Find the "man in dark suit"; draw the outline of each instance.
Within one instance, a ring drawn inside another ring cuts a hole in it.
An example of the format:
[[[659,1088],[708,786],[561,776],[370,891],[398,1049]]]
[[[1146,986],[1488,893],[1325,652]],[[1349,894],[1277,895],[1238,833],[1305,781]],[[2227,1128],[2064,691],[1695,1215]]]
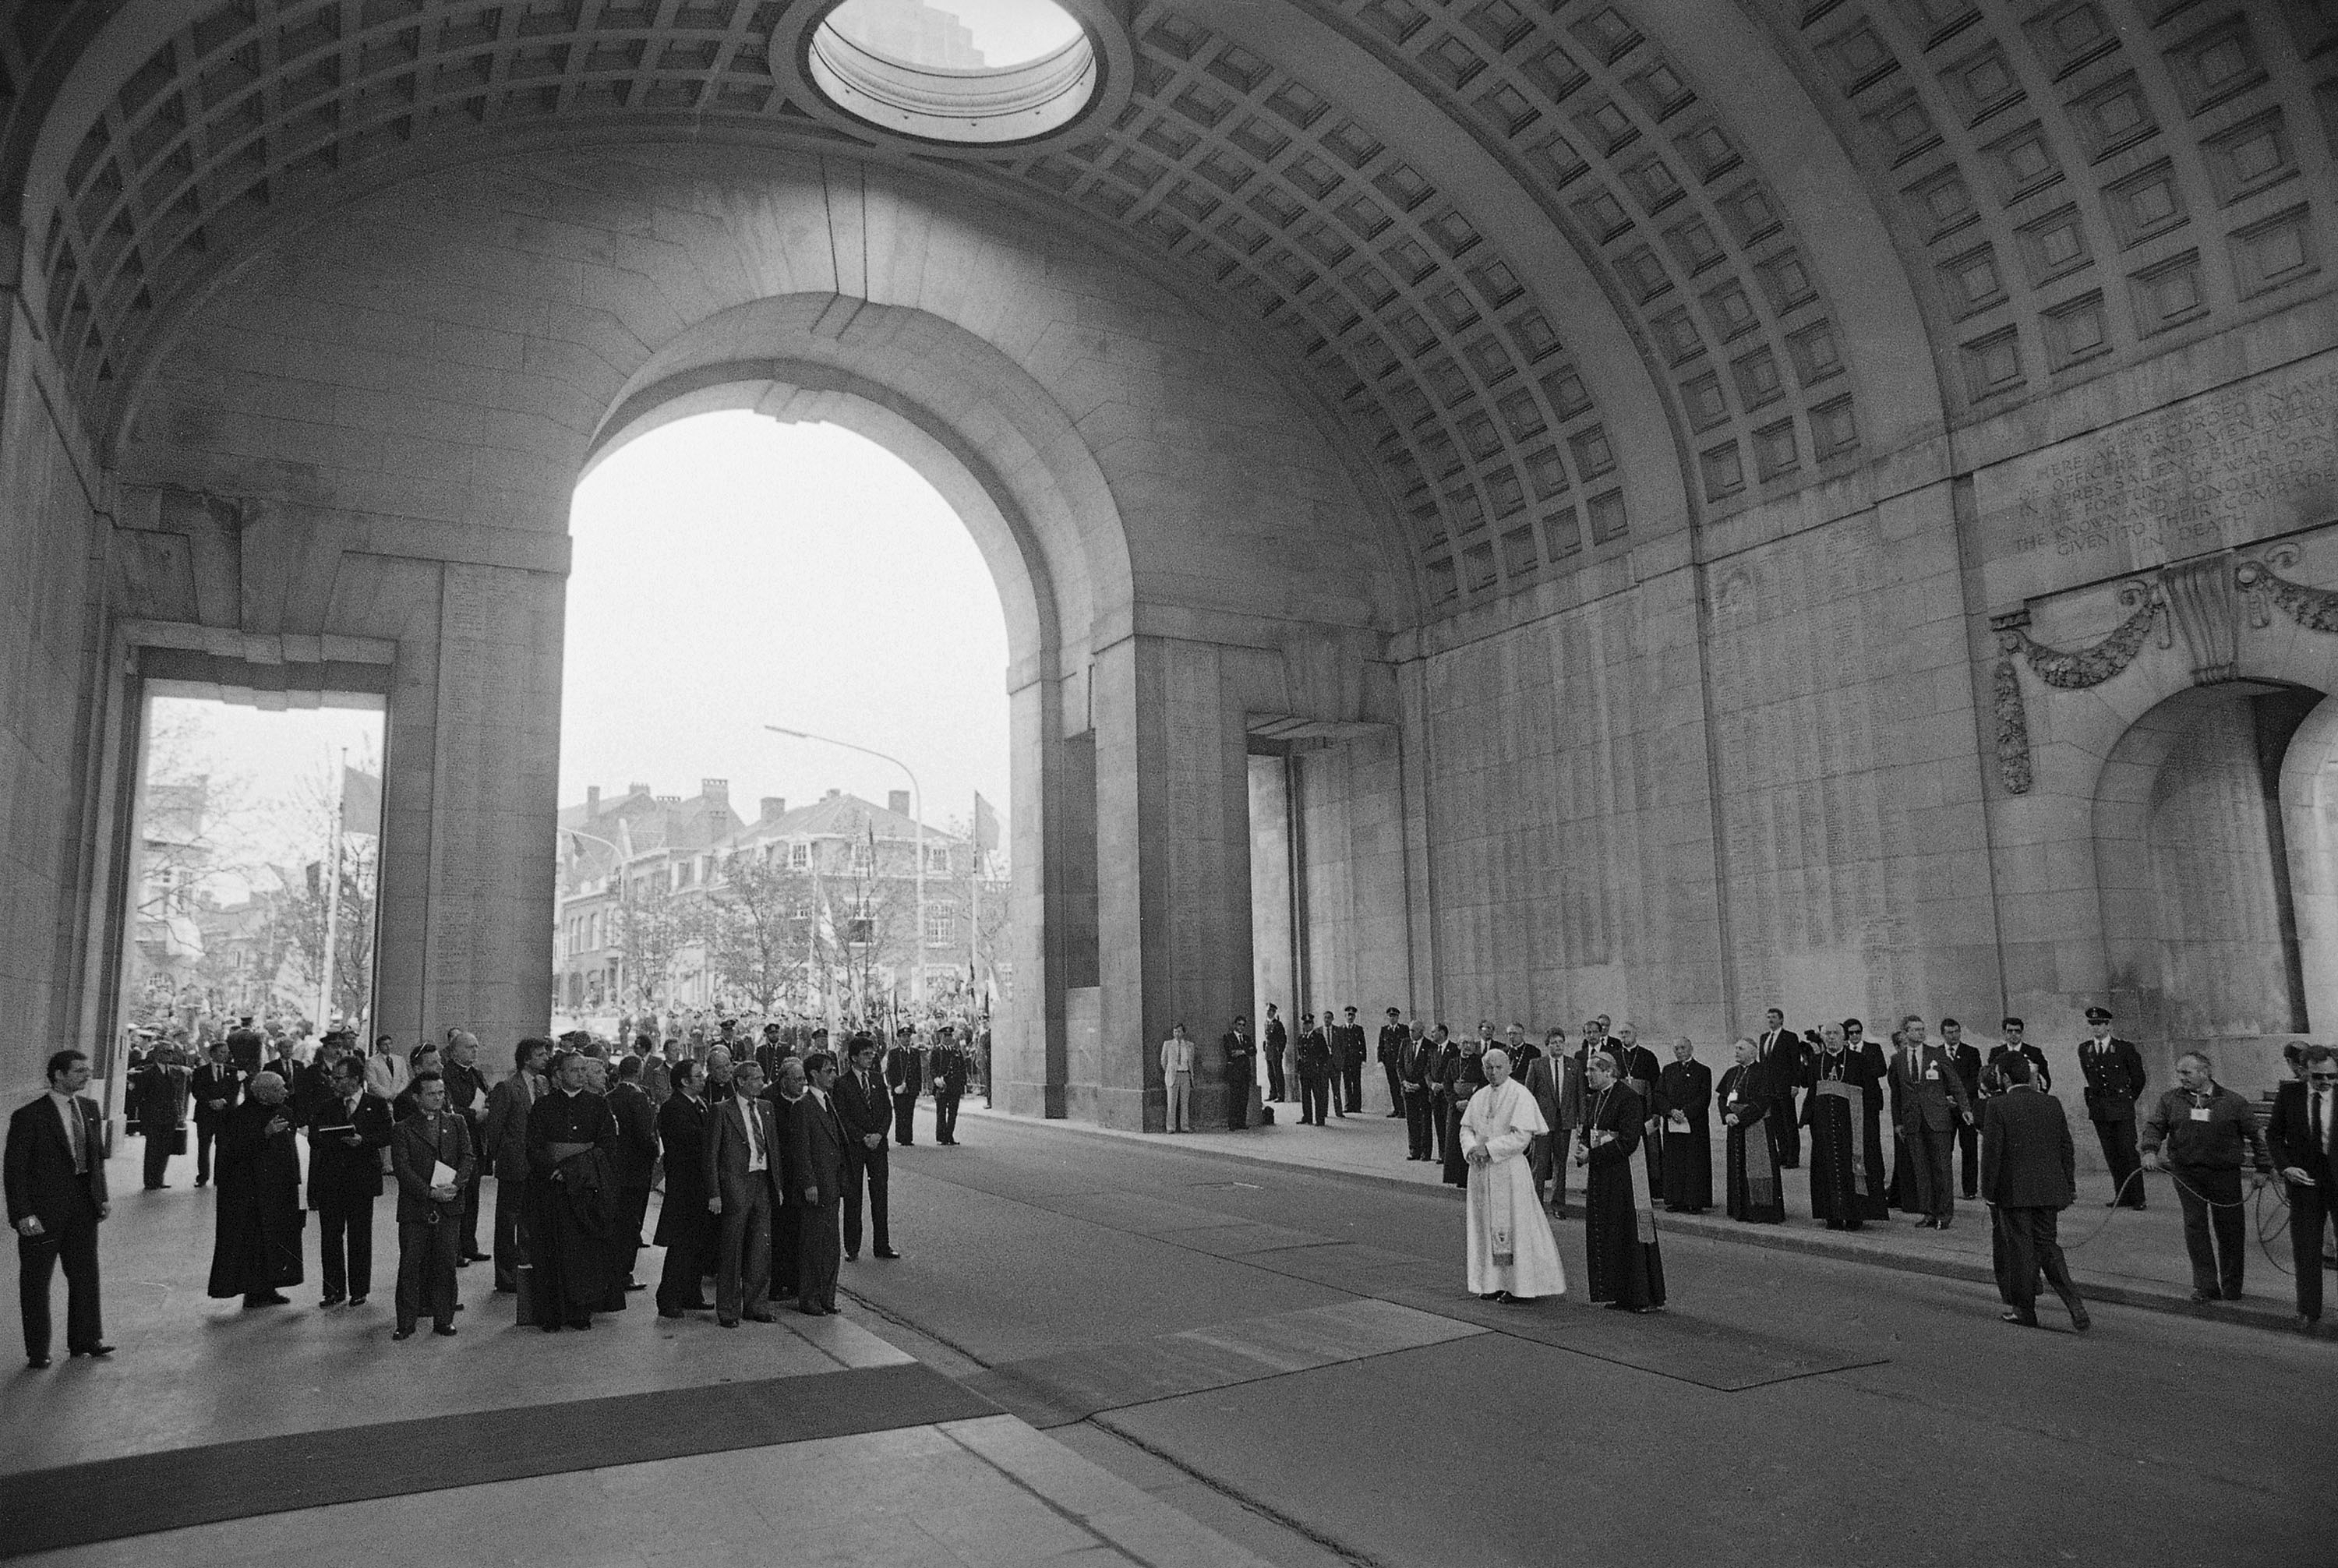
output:
[[[1991,1207],[2003,1259],[1999,1286],[2008,1304],[2003,1321],[2036,1328],[2036,1295],[2040,1272],[2068,1308],[2075,1330],[2086,1332],[2090,1318],[2068,1272],[2057,1234],[2059,1213],[2075,1200],[2075,1152],[2066,1115],[2059,1102],[2033,1085],[2028,1062],[2019,1057],[1999,1068],[2009,1088],[1988,1102],[1983,1135],[1982,1193]]]
[[[1269,1077],[1267,1093],[1270,1102],[1279,1103],[1286,1100],[1285,1058],[1288,1044],[1288,1028],[1279,1016],[1276,1004],[1270,1003],[1266,1004],[1262,1038]]]
[[[968,1082],[968,1059],[951,1029],[946,1026],[938,1032],[929,1067],[935,1109],[937,1142],[945,1146],[957,1145],[955,1133],[959,1106]]]
[[[1344,1023],[1333,1026],[1326,1017],[1338,1076],[1333,1087],[1333,1101],[1347,1112],[1361,1112],[1362,1072],[1368,1055],[1365,1031],[1357,1021],[1358,1009],[1351,1005],[1344,1008]]]
[[[653,1182],[658,1151],[654,1110],[640,1083],[641,1058],[628,1055],[616,1063],[616,1081],[608,1093],[607,1102],[618,1126],[618,1143],[610,1160],[617,1186],[617,1232],[612,1239],[613,1267],[620,1272],[625,1290],[645,1288],[632,1273],[643,1240],[641,1234]]]
[[[1236,1015],[1231,1027],[1221,1039],[1224,1055],[1229,1130],[1245,1130],[1248,1124],[1250,1099],[1252,1088],[1256,1046],[1245,1015]]]
[[[513,1071],[490,1091],[479,1148],[481,1159],[488,1163],[498,1183],[493,1221],[493,1254],[496,1290],[506,1293],[516,1291],[520,1256],[518,1231],[532,1174],[527,1147],[527,1130],[533,1103],[545,1091],[544,1074],[553,1052],[549,1040],[528,1037],[516,1046]]]
[[[1441,1054],[1439,1046],[1425,1036],[1423,1025],[1417,1020],[1410,1025],[1400,1058],[1400,1076],[1403,1091],[1402,1103],[1408,1125],[1408,1160],[1423,1162],[1431,1160],[1437,1068]]]
[[[913,1145],[915,1108],[923,1088],[924,1053],[918,1049],[913,1030],[898,1030],[895,1043],[885,1057],[884,1076],[891,1104],[893,1138],[900,1146]]]
[[[197,1161],[196,1187],[207,1186],[211,1176],[212,1145],[226,1114],[241,1099],[242,1076],[234,1061],[230,1042],[216,1042],[210,1046],[208,1063],[193,1071],[189,1092]]]
[[[1942,1050],[1950,1055],[1970,1104],[1978,1108],[1980,1103],[1979,1076],[1984,1063],[1978,1047],[1963,1039],[1960,1023],[1950,1016],[1941,1020]],[[1970,1200],[1978,1195],[1979,1128],[1977,1121],[1963,1123],[1958,1128],[1960,1187],[1962,1197]]]
[[[224,1041],[231,1063],[237,1070],[241,1079],[247,1079],[261,1069],[265,1050],[265,1037],[255,1027],[253,1015],[243,1015],[234,1028],[229,1031]]]
[[[2040,1091],[2051,1094],[2053,1086],[2052,1077],[2042,1049],[2026,1040],[2026,1025],[2022,1018],[2008,1016],[2000,1022],[2001,1042],[1988,1053],[1988,1065],[1999,1065],[2009,1054],[2019,1054],[2030,1063],[2030,1083]]]
[[[47,1093],[19,1107],[11,1117],[5,1152],[5,1196],[8,1220],[17,1234],[20,1268],[20,1299],[27,1362],[34,1369],[51,1366],[50,1279],[54,1267],[62,1262],[67,1291],[66,1346],[70,1356],[106,1357],[114,1348],[103,1342],[97,1227],[111,1212],[104,1169],[101,1119],[96,1102],[83,1094],[91,1076],[88,1057],[77,1050],[54,1053],[47,1062]]]
[[[1548,1032],[1543,1050],[1528,1065],[1522,1082],[1537,1104],[1549,1131],[1535,1137],[1528,1150],[1531,1166],[1542,1200],[1554,1214],[1567,1215],[1567,1183],[1569,1152],[1574,1129],[1582,1122],[1584,1070],[1575,1057],[1567,1052],[1565,1030],[1555,1027]]]
[[[1405,1098],[1400,1068],[1404,1047],[1410,1035],[1400,1021],[1400,1009],[1390,1006],[1385,1013],[1386,1022],[1380,1027],[1376,1044],[1376,1057],[1382,1069],[1390,1093],[1391,1109],[1387,1114],[1390,1119],[1405,1116]]]
[[[784,1038],[781,1025],[775,1021],[764,1024],[760,1041],[755,1049],[755,1059],[762,1069],[767,1086],[777,1082],[780,1063],[791,1054]]]
[[[840,1265],[840,1217],[848,1174],[848,1153],[855,1141],[840,1117],[832,1094],[839,1078],[833,1057],[822,1050],[805,1057],[808,1090],[790,1124],[790,1148],[787,1167],[801,1222],[799,1239],[799,1309],[807,1316],[836,1313],[835,1293]]]
[[[877,1045],[868,1034],[854,1034],[849,1044],[850,1068],[837,1078],[831,1098],[846,1132],[842,1224],[844,1257],[857,1259],[861,1239],[861,1200],[865,1182],[874,1239],[873,1256],[889,1259],[900,1257],[890,1246],[889,1215],[889,1171],[886,1137],[893,1106],[882,1080],[876,1070]]]
[[[477,1044],[475,1034],[458,1028],[449,1028],[442,1058],[447,1112],[464,1120],[475,1158],[474,1170],[465,1192],[457,1268],[489,1258],[477,1247],[481,1180],[489,1160],[482,1134],[489,1091],[476,1065]]]
[[[399,1242],[393,1339],[411,1338],[426,1306],[433,1318],[435,1334],[445,1338],[456,1335],[457,1281],[464,1200],[476,1164],[467,1120],[447,1110],[445,1078],[427,1070],[412,1080],[414,1113],[393,1129],[391,1169],[398,1183],[397,1221]],[[432,1180],[440,1164],[453,1175],[444,1183]]]
[[[1801,1140],[1794,1090],[1803,1082],[1806,1055],[1801,1040],[1786,1028],[1782,1009],[1773,1007],[1766,1010],[1764,1029],[1754,1039],[1762,1082],[1770,1093],[1770,1108],[1761,1120],[1781,1170],[1800,1167]]]
[[[335,1063],[329,1095],[310,1112],[308,1205],[319,1217],[324,1307],[364,1304],[369,1294],[373,1202],[380,1195],[382,1171],[379,1151],[388,1146],[395,1126],[387,1102],[364,1093],[363,1069],[354,1058],[343,1057]]]
[[[779,1078],[765,1089],[763,1097],[771,1109],[774,1144],[781,1173],[771,1207],[770,1298],[774,1302],[798,1296],[801,1289],[801,1186],[790,1163],[795,1135],[793,1118],[809,1112],[806,1075],[801,1060],[791,1053],[781,1058]]]
[[[712,1305],[702,1297],[702,1280],[712,1267],[713,1215],[709,1211],[704,1155],[708,1108],[701,1094],[702,1064],[685,1058],[669,1064],[669,1082],[673,1092],[658,1110],[656,1123],[664,1159],[665,1191],[653,1243],[667,1250],[656,1298],[660,1317],[679,1319],[686,1310],[705,1310]]]
[[[2146,1207],[2137,1145],[2137,1102],[2146,1085],[2146,1069],[2136,1045],[2111,1034],[2112,1013],[2097,1004],[2086,1010],[2091,1034],[2077,1051],[2086,1086],[2083,1093],[2088,1117],[2094,1125],[2114,1185],[2108,1206]]]
[[[1891,1077],[1895,1112],[1910,1150],[1920,1228],[1949,1229],[1953,1221],[1955,1193],[1950,1159],[1957,1125],[1974,1119],[1973,1107],[1949,1053],[1928,1042],[1926,1023],[1920,1016],[1910,1014],[1903,1021],[1904,1044],[1891,1060]]]
[[[143,1186],[146,1191],[166,1190],[170,1184],[164,1181],[169,1160],[181,1145],[191,1075],[173,1045],[167,1041],[159,1043],[142,1065],[129,1075],[129,1110],[143,1138]]]
[[[2318,1045],[2306,1047],[2304,1057],[2305,1080],[2280,1084],[2266,1132],[2272,1161],[2287,1185],[2298,1328],[2310,1332],[2319,1321],[2323,1304],[2321,1240],[2338,1200],[2338,1052]]]
[[[784,1173],[771,1105],[762,1096],[761,1065],[752,1058],[735,1064],[732,1099],[712,1108],[706,1125],[704,1164],[709,1211],[719,1217],[715,1310],[719,1325],[735,1328],[742,1316],[760,1322],[776,1321],[770,1306],[771,1222]]]

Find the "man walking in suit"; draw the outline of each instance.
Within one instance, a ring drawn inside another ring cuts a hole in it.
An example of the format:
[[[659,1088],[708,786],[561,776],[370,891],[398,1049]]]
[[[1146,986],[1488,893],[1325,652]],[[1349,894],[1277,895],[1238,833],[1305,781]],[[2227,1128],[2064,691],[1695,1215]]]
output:
[[[91,1077],[88,1057],[77,1050],[62,1050],[47,1058],[47,1092],[15,1110],[11,1118],[5,1152],[5,1196],[8,1220],[16,1233],[20,1265],[20,1300],[27,1363],[35,1369],[51,1366],[50,1280],[53,1269],[62,1262],[67,1290],[66,1347],[70,1357],[104,1357],[114,1348],[103,1341],[97,1226],[111,1214],[97,1104],[83,1093]]]
[[[1907,1139],[1914,1176],[1920,1228],[1949,1229],[1953,1221],[1955,1193],[1951,1161],[1956,1126],[1974,1118],[1973,1108],[1950,1054],[1927,1040],[1927,1027],[1921,1016],[1909,1014],[1903,1020],[1904,1044],[1892,1061],[1892,1083],[1898,1120]]]
[[[241,1076],[233,1061],[230,1044],[222,1040],[210,1045],[207,1063],[194,1071],[189,1088],[197,1162],[196,1187],[206,1187],[211,1178],[212,1146],[226,1113],[241,1097]]]
[[[715,1308],[719,1325],[735,1328],[742,1316],[761,1322],[776,1321],[769,1305],[771,1216],[784,1175],[771,1105],[761,1098],[761,1065],[752,1058],[736,1063],[733,1098],[713,1108],[707,1122],[704,1164],[709,1211],[720,1217]]]
[[[364,1304],[369,1295],[373,1202],[380,1195],[382,1172],[379,1151],[388,1146],[394,1128],[388,1103],[364,1093],[363,1068],[355,1058],[345,1057],[335,1063],[329,1093],[310,1112],[308,1205],[319,1217],[324,1307]]]
[[[445,1079],[437,1073],[423,1072],[412,1081],[415,1113],[395,1127],[391,1140],[392,1171],[398,1183],[397,1219],[399,1244],[393,1339],[410,1338],[426,1307],[432,1316],[435,1334],[448,1338],[456,1334],[457,1281],[464,1198],[476,1166],[467,1120],[447,1110]],[[451,1180],[436,1179],[442,1165]]]
[[[904,1147],[914,1144],[915,1106],[923,1088],[925,1054],[917,1047],[915,1032],[904,1028],[897,1033],[896,1042],[885,1059],[884,1075],[892,1107],[892,1131],[895,1142]]]
[[[1400,1009],[1390,1007],[1386,1010],[1386,1022],[1380,1029],[1377,1041],[1377,1058],[1383,1070],[1390,1098],[1391,1109],[1387,1114],[1390,1119],[1405,1116],[1405,1099],[1400,1068],[1404,1046],[1410,1035],[1400,1020]]]
[[[856,1034],[849,1043],[850,1068],[837,1078],[831,1098],[845,1132],[842,1231],[844,1257],[858,1258],[862,1235],[861,1207],[865,1184],[874,1241],[873,1257],[891,1260],[901,1256],[890,1246],[889,1218],[889,1166],[885,1138],[891,1116],[891,1102],[875,1069],[876,1044],[869,1035]]]
[[[1804,1050],[1799,1039],[1786,1029],[1782,1009],[1772,1007],[1765,1012],[1765,1025],[1755,1041],[1762,1082],[1770,1094],[1770,1108],[1762,1120],[1780,1169],[1799,1168],[1801,1140],[1794,1091],[1803,1080]]]
[[[2003,1321],[2037,1328],[2036,1298],[2040,1272],[2068,1308],[2074,1330],[2084,1333],[2089,1326],[2089,1316],[2070,1276],[2057,1234],[2059,1212],[2075,1200],[2075,1152],[2066,1114],[2058,1102],[2034,1087],[2028,1062],[2017,1057],[1999,1071],[2010,1086],[1988,1102],[1983,1131],[1982,1191],[1992,1210],[2004,1262],[1999,1286],[2008,1304]]]
[[[656,1296],[660,1318],[680,1318],[686,1310],[705,1310],[710,1305],[702,1295],[702,1279],[712,1269],[715,1220],[709,1208],[704,1160],[708,1108],[701,1095],[702,1064],[685,1058],[671,1064],[669,1081],[673,1092],[657,1112],[657,1127],[664,1156],[665,1192],[653,1243],[667,1250]]]
[[[1944,1017],[1940,1024],[1943,1051],[1950,1055],[1970,1104],[1979,1109],[1980,1103],[1979,1075],[1984,1063],[1978,1047],[1963,1039],[1960,1023],[1952,1017]],[[1959,1144],[1958,1171],[1961,1197],[1970,1200],[1978,1194],[1979,1127],[1977,1120],[1961,1124],[1956,1132]]]
[[[2078,1049],[2085,1082],[2084,1101],[2088,1118],[2094,1125],[2114,1185],[2109,1206],[2146,1207],[2137,1145],[2137,1102],[2146,1085],[2146,1071],[2137,1047],[2111,1034],[2112,1013],[2098,1004],[2086,1009],[2091,1034]]]
[[[496,1290],[516,1293],[520,1259],[519,1229],[532,1174],[527,1148],[527,1129],[533,1103],[544,1092],[543,1074],[553,1053],[550,1041],[531,1037],[517,1043],[512,1073],[496,1085],[488,1097],[486,1116],[481,1134],[480,1157],[489,1162],[498,1184],[495,1205],[493,1254]]]
[[[2304,1054],[2304,1081],[2281,1084],[2266,1132],[2273,1162],[2287,1185],[2298,1328],[2310,1332],[2321,1318],[2323,1288],[2321,1241],[2338,1196],[2338,1053],[2328,1046],[2308,1046]]]
[[[2029,1063],[2031,1071],[2030,1082],[2040,1091],[2051,1094],[2053,1088],[2053,1080],[2042,1050],[2034,1044],[2026,1041],[2026,1023],[2020,1018],[2009,1016],[2000,1021],[2001,1042],[1988,1052],[1987,1065],[1999,1065],[2008,1054],[2019,1054]]]
[[[1281,1103],[1286,1100],[1285,1056],[1288,1044],[1287,1027],[1279,1016],[1276,1004],[1268,1003],[1265,1007],[1265,1022],[1263,1027],[1263,1042],[1269,1075],[1268,1098],[1271,1102]]]
[[[617,1191],[616,1233],[612,1239],[612,1267],[620,1273],[626,1291],[645,1288],[632,1273],[643,1240],[642,1234],[658,1152],[654,1109],[640,1083],[641,1058],[628,1055],[616,1063],[617,1081],[605,1096],[618,1129],[617,1147],[611,1159]]]
[[[834,1058],[821,1050],[804,1059],[809,1083],[803,1102],[791,1122],[788,1179],[794,1186],[801,1223],[799,1238],[799,1310],[810,1317],[836,1313],[835,1294],[840,1264],[840,1213],[852,1139],[832,1099],[838,1077]]]

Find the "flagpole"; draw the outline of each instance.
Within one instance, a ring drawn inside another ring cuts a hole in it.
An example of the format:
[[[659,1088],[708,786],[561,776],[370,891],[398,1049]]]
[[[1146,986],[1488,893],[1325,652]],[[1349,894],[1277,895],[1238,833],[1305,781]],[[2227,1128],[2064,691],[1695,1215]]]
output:
[[[343,821],[346,807],[346,748],[339,753],[339,770],[337,776],[328,874],[326,929],[320,983],[318,995],[318,1023],[320,1035],[329,1024],[329,1009],[338,933],[338,899]]]

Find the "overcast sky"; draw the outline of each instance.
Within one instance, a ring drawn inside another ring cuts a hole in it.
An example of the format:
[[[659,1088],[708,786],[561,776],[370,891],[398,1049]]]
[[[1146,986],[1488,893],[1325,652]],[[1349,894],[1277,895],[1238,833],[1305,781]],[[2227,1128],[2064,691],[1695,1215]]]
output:
[[[611,796],[638,779],[663,795],[695,793],[702,777],[728,778],[733,808],[751,820],[765,794],[805,804],[835,787],[879,802],[905,784],[899,769],[850,751],[769,735],[762,724],[782,724],[892,752],[916,771],[932,825],[968,820],[977,789],[1006,818],[1007,750],[1005,622],[987,568],[957,514],[909,466],[865,438],[829,425],[786,425],[743,412],[705,415],[648,433],[611,456],[577,490],[572,519],[574,562],[568,588],[560,801],[574,805],[595,784]]]

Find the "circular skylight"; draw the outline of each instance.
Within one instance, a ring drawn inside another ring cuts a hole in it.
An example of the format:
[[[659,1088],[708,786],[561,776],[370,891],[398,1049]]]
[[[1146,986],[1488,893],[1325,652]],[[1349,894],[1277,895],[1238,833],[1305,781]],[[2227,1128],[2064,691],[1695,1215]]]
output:
[[[975,144],[1007,144],[1046,134],[1076,118],[1094,98],[1101,75],[1093,40],[1076,18],[1050,0],[844,0],[823,17],[810,39],[806,64],[815,85],[838,107],[868,124],[925,140]]]

